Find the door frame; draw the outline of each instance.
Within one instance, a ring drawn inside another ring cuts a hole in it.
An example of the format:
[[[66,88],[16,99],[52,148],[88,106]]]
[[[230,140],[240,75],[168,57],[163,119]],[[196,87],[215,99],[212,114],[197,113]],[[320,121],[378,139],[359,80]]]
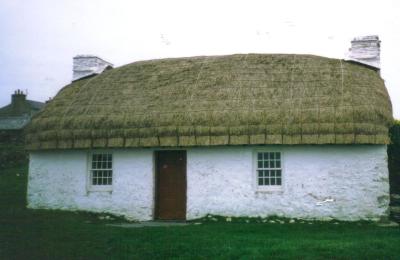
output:
[[[159,186],[158,179],[158,173],[159,175],[158,166],[158,157],[160,152],[170,152],[181,151],[185,152],[184,164],[184,168],[185,188],[184,199],[185,203],[184,204],[185,218],[183,219],[177,219],[183,221],[181,220],[186,221],[187,209],[187,150],[185,149],[158,149],[153,151],[153,161],[154,177],[153,184],[154,182],[153,189],[153,220],[164,221],[168,221],[166,220],[162,220],[158,218],[158,202],[158,184]]]

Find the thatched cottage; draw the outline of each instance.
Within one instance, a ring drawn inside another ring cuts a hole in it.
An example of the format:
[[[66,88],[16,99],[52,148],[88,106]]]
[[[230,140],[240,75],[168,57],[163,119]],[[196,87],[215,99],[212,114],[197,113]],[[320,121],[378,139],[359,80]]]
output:
[[[354,39],[348,60],[344,60],[308,55],[280,54],[245,54],[153,60],[136,62],[112,69],[110,64],[91,56],[80,56],[74,60],[77,75],[72,83],[64,87],[42,112],[33,119],[27,130],[26,146],[30,153],[28,196],[28,207],[115,213],[136,220],[171,219],[192,219],[211,214],[230,216],[278,216],[321,219],[332,218],[345,220],[376,219],[387,215],[389,190],[386,146],[389,142],[388,128],[392,120],[391,102],[379,71],[379,38],[374,36]]]

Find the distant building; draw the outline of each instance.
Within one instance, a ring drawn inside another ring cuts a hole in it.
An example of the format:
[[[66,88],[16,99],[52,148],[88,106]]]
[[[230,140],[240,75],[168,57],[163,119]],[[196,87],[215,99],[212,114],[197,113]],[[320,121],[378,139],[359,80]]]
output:
[[[38,112],[44,107],[45,103],[25,99],[27,95],[20,90],[16,90],[14,94],[12,94],[11,100],[11,104],[0,108],[0,130],[20,130],[30,121],[32,116]]]

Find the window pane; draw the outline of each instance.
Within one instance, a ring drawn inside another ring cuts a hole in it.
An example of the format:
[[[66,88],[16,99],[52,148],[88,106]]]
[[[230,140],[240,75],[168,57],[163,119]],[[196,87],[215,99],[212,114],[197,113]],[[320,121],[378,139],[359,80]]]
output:
[[[278,178],[276,179],[277,183],[275,184],[280,185],[281,185],[281,178]]]
[[[270,168],[275,168],[275,161],[271,161],[270,164]]]
[[[263,177],[263,171],[259,170],[258,173],[258,177]]]
[[[275,177],[275,170],[271,170],[271,177]]]
[[[263,178],[258,178],[258,185],[264,185],[263,180]]]
[[[275,185],[275,178],[271,178],[270,180],[270,184],[273,185]]]
[[[258,161],[258,168],[263,168],[263,161]]]
[[[264,153],[264,160],[268,160],[268,157],[269,159],[268,153]]]
[[[266,170],[263,172],[265,172],[264,176],[269,177],[270,175],[270,170]]]
[[[277,152],[276,155],[276,159],[280,159],[280,157],[281,157],[279,152]]]
[[[276,175],[277,177],[281,177],[281,170],[276,170]]]
[[[93,185],[97,185],[97,178],[93,178]]]
[[[113,180],[110,178],[108,178],[108,183],[106,184],[111,185],[113,183],[111,181]]]
[[[265,184],[266,185],[270,185],[270,180],[271,179],[267,178],[264,180]]]
[[[107,165],[107,168],[110,169],[112,168],[112,163],[110,160]]]
[[[269,161],[264,161],[264,168],[269,168]]]
[[[281,162],[280,161],[276,161],[276,168],[280,168],[281,166]]]
[[[275,153],[270,153],[270,159],[274,159],[275,157]]]
[[[258,153],[257,156],[258,160],[262,160],[263,158],[263,154],[262,153]]]
[[[108,154],[108,156],[107,160],[110,161],[112,160],[112,154]]]

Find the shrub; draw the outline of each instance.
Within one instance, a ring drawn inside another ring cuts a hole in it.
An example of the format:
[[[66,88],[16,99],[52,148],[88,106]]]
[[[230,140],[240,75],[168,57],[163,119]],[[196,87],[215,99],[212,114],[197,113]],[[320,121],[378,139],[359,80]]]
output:
[[[400,120],[395,120],[394,124],[393,125],[389,130],[390,140],[391,138],[391,143],[388,147],[388,157],[389,171],[389,175],[391,186],[391,193],[400,193]]]

